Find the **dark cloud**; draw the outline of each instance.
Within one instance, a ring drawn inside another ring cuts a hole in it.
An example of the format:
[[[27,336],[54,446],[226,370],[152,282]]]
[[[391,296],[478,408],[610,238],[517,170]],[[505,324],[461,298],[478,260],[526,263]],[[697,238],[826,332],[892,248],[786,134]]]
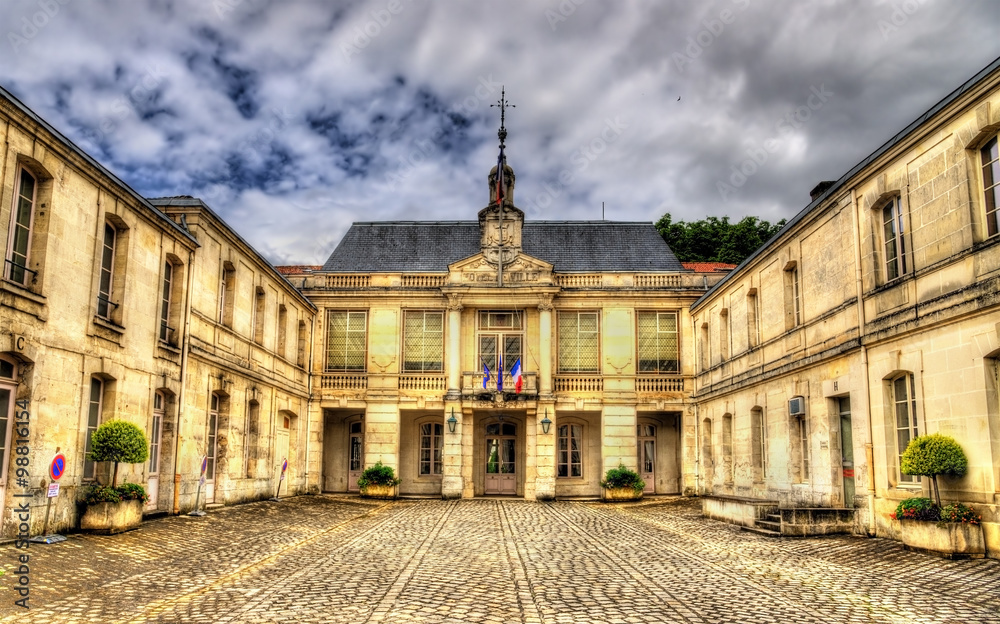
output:
[[[822,0],[815,2],[743,0],[643,3],[511,1],[500,11],[490,4],[376,0],[355,2],[243,0],[115,0],[60,4],[57,13],[40,17],[36,1],[14,0],[0,7],[0,23],[8,25],[7,48],[0,48],[0,83],[146,195],[192,194],[203,197],[252,243],[277,263],[321,263],[353,219],[471,219],[487,200],[485,174],[496,163],[499,86],[518,107],[508,112],[508,161],[517,171],[516,203],[532,218],[599,219],[603,201],[608,219],[654,220],[668,210],[677,219],[754,214],[772,220],[791,216],[804,206],[815,182],[839,176],[997,56],[995,31],[1000,5],[993,0],[945,3],[941,0]],[[721,193],[737,168],[769,139],[778,146],[751,176]],[[44,26],[22,32],[26,18]]]

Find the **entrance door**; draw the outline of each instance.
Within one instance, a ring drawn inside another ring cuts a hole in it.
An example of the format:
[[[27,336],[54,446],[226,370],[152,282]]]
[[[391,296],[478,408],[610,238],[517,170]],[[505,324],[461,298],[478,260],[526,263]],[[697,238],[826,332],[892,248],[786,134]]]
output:
[[[146,510],[156,510],[158,505],[158,490],[160,455],[160,447],[162,431],[162,425],[164,414],[164,395],[160,392],[155,392],[154,397],[153,419],[150,437],[149,470],[148,474],[147,489],[150,499],[146,506]]]
[[[491,423],[486,426],[486,455],[485,494],[490,495],[516,495],[516,425],[511,423]]]
[[[282,467],[285,461],[289,461],[289,466],[292,462],[288,460],[289,446],[290,418],[284,415],[277,431],[276,444],[276,455],[275,460],[277,463],[274,474],[275,484],[275,488],[279,495],[283,490],[287,493],[287,485],[281,481],[282,471]],[[288,478],[287,470],[285,473],[285,482]]]
[[[847,397],[839,399],[841,447],[842,453],[842,467],[844,500],[845,506],[851,509],[854,505],[855,487],[852,425],[850,403],[850,399]]]
[[[640,477],[645,483],[644,493],[650,494],[655,493],[655,483],[656,427],[653,425],[638,425],[637,430],[637,437],[638,443],[637,456],[639,463],[639,469]]]
[[[5,491],[8,467],[10,463],[10,451],[12,444],[12,438],[11,434],[15,417],[15,367],[13,363],[6,360],[0,359],[0,463],[0,503],[0,509],[2,509],[5,501]]]
[[[363,424],[361,421],[351,422],[349,427],[350,433],[349,443],[348,489],[349,492],[359,492],[358,480],[364,470],[363,453]]]

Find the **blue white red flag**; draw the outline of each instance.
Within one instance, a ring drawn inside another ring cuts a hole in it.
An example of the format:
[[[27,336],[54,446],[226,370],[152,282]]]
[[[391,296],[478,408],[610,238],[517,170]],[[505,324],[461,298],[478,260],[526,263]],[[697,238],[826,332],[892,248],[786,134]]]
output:
[[[511,377],[515,384],[515,392],[520,393],[522,389],[522,385],[523,381],[522,378],[521,363],[519,358],[514,365],[511,370]]]

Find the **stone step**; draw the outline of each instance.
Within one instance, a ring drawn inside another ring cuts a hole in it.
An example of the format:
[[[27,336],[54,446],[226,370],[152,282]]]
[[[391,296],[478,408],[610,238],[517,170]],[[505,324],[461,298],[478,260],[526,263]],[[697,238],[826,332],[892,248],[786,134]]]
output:
[[[779,531],[766,529],[767,528],[761,528],[758,522],[758,526],[749,527],[745,526],[741,527],[741,530],[758,534],[763,535],[769,537],[783,537]]]
[[[762,520],[757,520],[755,524],[759,528],[772,531],[779,532],[780,534],[781,525],[780,521]]]

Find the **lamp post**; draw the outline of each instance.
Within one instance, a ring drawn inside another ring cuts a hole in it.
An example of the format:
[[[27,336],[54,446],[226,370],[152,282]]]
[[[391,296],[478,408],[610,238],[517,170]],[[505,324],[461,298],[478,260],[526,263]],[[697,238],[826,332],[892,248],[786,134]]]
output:
[[[459,422],[455,416],[454,409],[452,406],[451,412],[451,416],[446,420],[448,427],[450,433],[454,433],[456,429],[457,422]]]
[[[546,413],[544,417],[541,422],[542,429],[544,434],[548,434],[552,421],[548,417],[548,408],[546,408]]]

